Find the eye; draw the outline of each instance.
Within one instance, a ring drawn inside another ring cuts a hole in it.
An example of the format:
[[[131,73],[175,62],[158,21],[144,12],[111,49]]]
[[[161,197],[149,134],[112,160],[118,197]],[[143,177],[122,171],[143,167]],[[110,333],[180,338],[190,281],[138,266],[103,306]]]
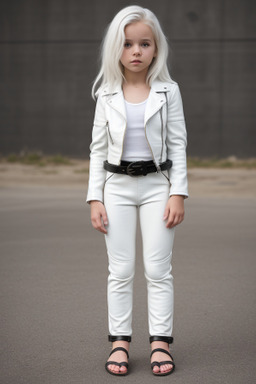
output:
[[[132,45],[128,42],[125,42],[124,45],[125,48],[128,48]]]
[[[142,46],[145,47],[149,47],[150,45],[151,44],[144,42],[146,43],[142,43]]]

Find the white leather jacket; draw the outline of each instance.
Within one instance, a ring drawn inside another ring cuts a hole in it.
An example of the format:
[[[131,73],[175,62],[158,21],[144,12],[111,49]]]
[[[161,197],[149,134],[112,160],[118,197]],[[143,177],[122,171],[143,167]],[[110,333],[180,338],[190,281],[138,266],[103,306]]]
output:
[[[145,115],[145,135],[152,154],[153,160],[159,172],[159,164],[163,162],[168,158],[173,162],[172,168],[168,171],[170,183],[170,195],[181,195],[188,196],[187,180],[186,151],[187,138],[182,101],[178,84],[175,82],[164,82],[156,81],[152,84],[146,106]],[[103,202],[103,193],[107,172],[103,167],[103,163],[106,159],[110,163],[119,165],[122,157],[124,139],[126,128],[126,113],[123,93],[121,87],[116,89],[110,93],[106,86],[99,90],[96,106],[92,136],[92,142],[90,146],[90,174],[88,188],[87,201],[96,200]]]

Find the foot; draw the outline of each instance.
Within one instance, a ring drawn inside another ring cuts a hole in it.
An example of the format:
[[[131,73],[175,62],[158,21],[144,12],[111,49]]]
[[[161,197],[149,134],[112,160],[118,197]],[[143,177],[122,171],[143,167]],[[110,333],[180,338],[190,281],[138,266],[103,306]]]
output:
[[[126,353],[123,351],[116,351],[109,357],[108,361],[114,361],[118,363],[123,362],[127,362],[128,364],[128,359]],[[127,372],[127,368],[124,366],[119,367],[119,366],[114,364],[110,364],[107,369],[115,374],[126,374]],[[125,341],[116,341],[112,343],[112,350],[117,347],[122,347],[126,349],[129,353],[129,342]]]
[[[169,364],[164,364],[159,367],[154,365],[153,369],[153,373],[158,374],[166,374],[170,372],[174,369],[173,365]],[[152,355],[151,359],[151,363],[155,361],[159,362],[160,363],[163,361],[169,361],[167,360],[174,361],[169,356],[162,352],[156,352]],[[161,348],[169,352],[169,344],[165,342],[159,341],[155,341],[151,343],[151,351],[157,348]]]

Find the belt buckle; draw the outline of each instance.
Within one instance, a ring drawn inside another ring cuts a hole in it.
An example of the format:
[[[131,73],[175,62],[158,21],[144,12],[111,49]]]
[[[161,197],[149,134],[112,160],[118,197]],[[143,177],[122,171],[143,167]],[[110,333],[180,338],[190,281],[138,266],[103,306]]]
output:
[[[148,172],[147,171],[147,167],[144,161],[138,161],[134,162],[131,162],[127,167],[127,174],[130,176],[136,176],[141,175],[146,176]],[[136,170],[137,171],[140,170],[141,172],[141,174],[136,174]]]

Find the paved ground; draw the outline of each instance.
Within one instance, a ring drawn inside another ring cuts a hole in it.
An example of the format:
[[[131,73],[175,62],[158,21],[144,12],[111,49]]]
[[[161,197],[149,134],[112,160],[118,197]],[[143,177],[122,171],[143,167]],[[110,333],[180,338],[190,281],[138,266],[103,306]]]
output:
[[[151,384],[158,380],[150,372],[145,287],[141,257],[141,244],[139,236],[135,283],[133,342],[131,346],[130,375],[124,378],[116,378],[107,374],[103,368],[111,345],[107,342],[106,299],[107,261],[103,236],[91,228],[89,217],[89,208],[85,203],[86,187],[81,182],[59,185],[41,179],[40,185],[31,183],[6,182],[6,178],[2,178],[0,192],[0,252],[1,318],[0,322],[1,384],[91,384],[111,383],[123,380],[127,383]],[[177,229],[174,254],[175,298],[175,317],[173,353],[178,368],[173,375],[159,380],[179,384],[232,384],[255,383],[255,322],[256,318],[255,249],[256,204],[255,191],[234,194],[234,190],[241,188],[251,179],[245,176],[236,186],[219,171],[215,184],[220,186],[212,194],[206,193],[209,175],[195,170],[190,175],[191,196],[186,202],[186,221]],[[237,176],[232,179],[237,183]]]

